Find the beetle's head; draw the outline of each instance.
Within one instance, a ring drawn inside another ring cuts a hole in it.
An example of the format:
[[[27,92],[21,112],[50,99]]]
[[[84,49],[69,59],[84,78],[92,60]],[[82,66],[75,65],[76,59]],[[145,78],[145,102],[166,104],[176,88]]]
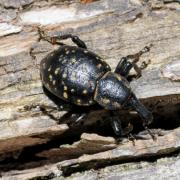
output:
[[[127,106],[131,107],[138,112],[138,113],[144,121],[144,124],[147,125],[151,123],[153,119],[152,113],[146,109],[142,103],[138,100],[131,90],[129,83],[125,78],[115,73],[111,72],[107,72],[98,82],[97,84],[95,93],[94,98],[96,102],[106,109],[111,110],[115,110],[119,109],[123,106]]]

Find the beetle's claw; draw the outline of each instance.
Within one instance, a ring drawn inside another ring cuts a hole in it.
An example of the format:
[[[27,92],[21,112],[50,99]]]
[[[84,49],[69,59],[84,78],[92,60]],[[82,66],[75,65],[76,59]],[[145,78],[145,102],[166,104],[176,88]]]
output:
[[[148,60],[148,62],[143,61],[140,67],[141,70],[145,69],[151,62],[151,60]]]
[[[133,146],[135,146],[135,143],[136,137],[134,136],[130,133],[129,132],[128,138],[131,142],[132,140]]]
[[[39,42],[42,38],[43,39],[45,33],[43,33],[45,32],[41,30],[40,27],[37,28],[39,36]]]
[[[154,45],[152,44],[148,45],[150,46],[146,46],[141,50],[143,54],[144,53],[149,52],[151,47]]]
[[[54,38],[48,37],[44,31],[39,27],[38,27],[39,41],[43,39],[43,40],[48,41],[48,42],[53,44],[54,42]]]
[[[157,140],[157,138],[153,132],[146,126],[144,126],[145,130],[147,130],[148,134],[150,135],[154,142],[155,141]]]

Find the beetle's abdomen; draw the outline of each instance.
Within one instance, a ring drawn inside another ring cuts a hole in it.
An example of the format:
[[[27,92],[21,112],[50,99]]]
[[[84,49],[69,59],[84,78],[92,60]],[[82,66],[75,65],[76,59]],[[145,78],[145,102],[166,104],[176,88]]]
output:
[[[101,60],[99,56],[84,49],[75,47],[67,46],[63,46],[56,51],[52,53],[44,59],[42,60],[41,65],[41,75],[42,81],[45,87],[51,92],[60,98],[66,101],[71,102],[78,105],[90,105],[94,103],[94,93],[96,85],[97,80],[103,76],[106,72],[110,70],[110,67],[106,63]]]

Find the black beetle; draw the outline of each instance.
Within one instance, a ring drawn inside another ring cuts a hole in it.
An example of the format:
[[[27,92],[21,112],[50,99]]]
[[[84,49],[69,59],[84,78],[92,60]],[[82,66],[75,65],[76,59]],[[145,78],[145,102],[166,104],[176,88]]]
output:
[[[116,135],[120,136],[124,135],[119,118],[117,118],[117,110],[123,107],[130,107],[137,111],[137,112],[143,120],[143,124],[145,128],[152,122],[153,118],[152,113],[146,109],[144,105],[137,99],[135,95],[132,91],[129,84],[127,79],[130,69],[134,68],[138,75],[141,75],[141,69],[136,64],[142,54],[149,51],[150,47],[146,47],[138,53],[124,57],[120,60],[114,72],[112,72],[110,66],[100,57],[94,53],[88,50],[84,42],[77,37],[70,34],[60,36],[50,39],[58,44],[57,39],[61,40],[70,38],[78,46],[70,46],[64,45],[59,48],[51,53],[41,61],[40,66],[40,72],[43,85],[54,95],[63,100],[66,105],[69,103],[74,104],[78,106],[89,106],[97,103],[104,108],[111,112],[111,121],[112,127]]]

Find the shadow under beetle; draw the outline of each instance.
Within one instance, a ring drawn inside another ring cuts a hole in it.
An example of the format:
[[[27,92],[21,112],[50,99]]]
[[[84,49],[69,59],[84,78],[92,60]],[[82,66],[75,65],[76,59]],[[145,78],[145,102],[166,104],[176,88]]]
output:
[[[146,107],[137,99],[135,95],[132,91],[130,87],[129,83],[127,79],[130,71],[133,67],[139,77],[141,74],[141,69],[136,64],[142,54],[147,52],[150,50],[150,46],[143,49],[139,52],[135,54],[124,57],[120,60],[114,72],[112,72],[110,66],[97,55],[87,49],[87,47],[84,42],[77,37],[70,34],[54,37],[49,40],[47,36],[42,38],[52,43],[62,44],[56,40],[62,40],[70,38],[77,46],[70,46],[64,45],[59,48],[51,53],[41,61],[40,66],[40,71],[42,82],[45,88],[58,98],[64,101],[60,109],[67,108],[72,104],[79,106],[90,106],[97,103],[105,109],[109,110],[111,115],[110,119],[112,127],[116,135],[121,136],[126,134],[123,130],[121,126],[121,122],[117,115],[117,111],[124,107],[130,107],[134,109],[139,115],[142,118],[144,127],[148,130],[147,126],[152,122],[153,118],[152,113],[146,109]],[[86,114],[82,114],[76,121],[82,120],[85,115]],[[148,132],[153,136],[152,133]]]

